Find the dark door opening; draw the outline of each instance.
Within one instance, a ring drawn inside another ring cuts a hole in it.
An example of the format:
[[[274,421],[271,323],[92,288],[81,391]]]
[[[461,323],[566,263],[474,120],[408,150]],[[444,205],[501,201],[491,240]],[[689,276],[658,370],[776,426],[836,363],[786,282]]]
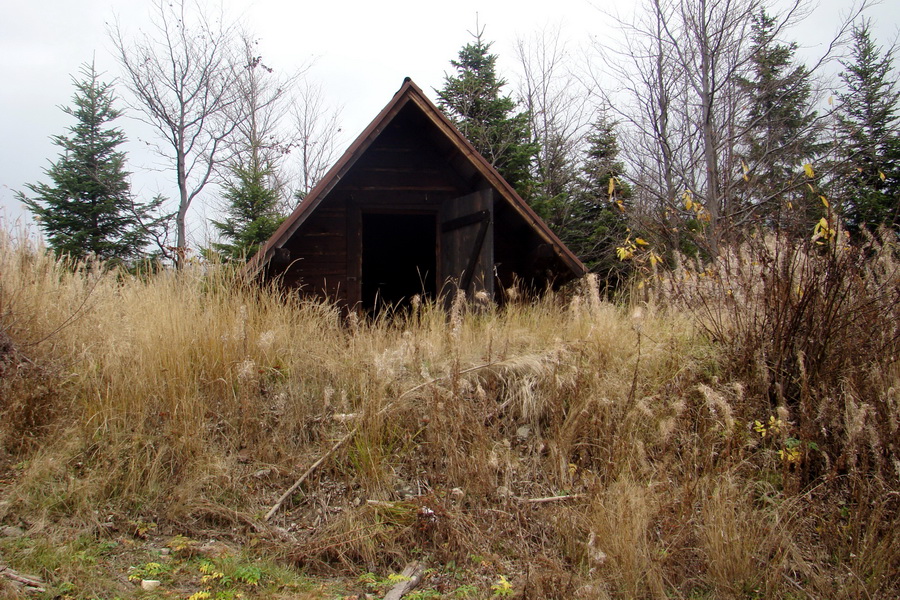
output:
[[[416,293],[432,299],[436,291],[436,224],[437,218],[435,214],[386,214],[362,213],[362,301],[365,309],[369,309],[409,302]]]

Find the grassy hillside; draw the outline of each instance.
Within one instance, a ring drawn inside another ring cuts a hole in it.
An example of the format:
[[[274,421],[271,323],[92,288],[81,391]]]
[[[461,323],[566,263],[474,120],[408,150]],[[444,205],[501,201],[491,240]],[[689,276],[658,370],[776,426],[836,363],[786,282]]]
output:
[[[395,318],[343,320],[338,309],[249,286],[221,267],[197,267],[140,278],[62,262],[5,236],[0,243],[0,564],[43,581],[44,598],[335,598],[384,593],[411,559],[429,568],[412,598],[893,598],[900,594],[900,416],[900,282],[893,249],[874,242],[863,252],[848,248],[808,253],[765,239],[721,259],[714,270],[683,264],[664,277],[650,274],[631,303],[606,303],[591,278],[566,293],[499,308],[457,300],[450,315],[426,304]],[[17,597],[26,591],[0,572],[0,596]],[[281,495],[320,458],[302,484],[266,519]],[[141,580],[160,580],[160,588],[141,591]]]

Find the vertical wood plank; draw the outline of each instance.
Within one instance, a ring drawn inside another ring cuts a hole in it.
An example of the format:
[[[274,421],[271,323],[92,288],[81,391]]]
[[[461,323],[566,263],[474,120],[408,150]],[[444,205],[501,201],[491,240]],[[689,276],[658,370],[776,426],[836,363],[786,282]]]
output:
[[[361,301],[362,253],[362,212],[360,206],[352,199],[347,202],[347,300],[348,308],[355,310]]]
[[[487,230],[482,233],[483,239],[479,240],[481,229],[481,221],[477,220],[468,225],[443,231],[441,237],[441,253],[440,258],[442,281],[441,293],[448,297],[452,297],[463,279],[472,280],[466,292],[471,295],[484,290],[492,299],[494,295],[494,280],[493,273],[494,257],[493,190],[489,188],[471,194],[446,201],[441,210],[441,223],[446,224],[458,219],[486,210],[489,215]],[[474,264],[474,272],[467,276],[466,272],[478,241],[482,241]]]

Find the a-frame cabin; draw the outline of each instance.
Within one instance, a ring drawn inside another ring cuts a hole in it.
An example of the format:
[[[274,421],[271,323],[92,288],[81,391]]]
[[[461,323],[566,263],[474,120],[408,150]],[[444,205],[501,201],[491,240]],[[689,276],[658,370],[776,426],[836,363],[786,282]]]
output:
[[[280,277],[283,283],[305,293],[327,297],[349,307],[373,308],[376,304],[408,301],[415,293],[431,297],[454,293],[458,286],[471,294],[480,290],[500,301],[498,292],[514,284],[540,290],[584,275],[585,267],[431,101],[408,77],[399,91],[247,265],[248,272],[265,278]]]

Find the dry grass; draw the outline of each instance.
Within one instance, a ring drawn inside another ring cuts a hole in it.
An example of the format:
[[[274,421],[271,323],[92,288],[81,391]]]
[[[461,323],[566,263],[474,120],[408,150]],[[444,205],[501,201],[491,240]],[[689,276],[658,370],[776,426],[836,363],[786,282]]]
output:
[[[734,309],[766,311],[749,291],[740,303],[714,305],[714,294],[696,295],[692,310],[675,300],[626,308],[601,301],[594,279],[569,294],[494,309],[457,303],[450,315],[427,303],[403,315],[343,323],[338,309],[247,285],[225,269],[199,266],[140,278],[57,262],[44,253],[3,238],[0,242],[0,436],[7,480],[0,515],[35,532],[71,525],[93,532],[105,517],[124,523],[155,523],[161,532],[211,533],[249,544],[314,572],[351,575],[396,570],[414,555],[436,566],[458,565],[485,598],[500,574],[509,578],[518,597],[539,598],[891,598],[900,592],[900,535],[894,530],[900,506],[896,448],[898,370],[895,354],[867,362],[866,372],[836,379],[832,395],[773,396],[772,389],[822,390],[829,362],[772,386],[772,352],[733,333]],[[338,439],[357,431],[294,495],[270,524],[261,516],[291,482]],[[859,317],[842,327],[845,336],[867,326],[887,340],[883,325]],[[431,585],[448,598],[454,589],[434,575]],[[810,427],[826,423],[837,428],[810,438]],[[718,314],[720,328],[708,336],[709,319]],[[789,452],[799,438],[803,460]],[[816,401],[826,414],[809,417]],[[866,281],[847,296],[859,298]]]

